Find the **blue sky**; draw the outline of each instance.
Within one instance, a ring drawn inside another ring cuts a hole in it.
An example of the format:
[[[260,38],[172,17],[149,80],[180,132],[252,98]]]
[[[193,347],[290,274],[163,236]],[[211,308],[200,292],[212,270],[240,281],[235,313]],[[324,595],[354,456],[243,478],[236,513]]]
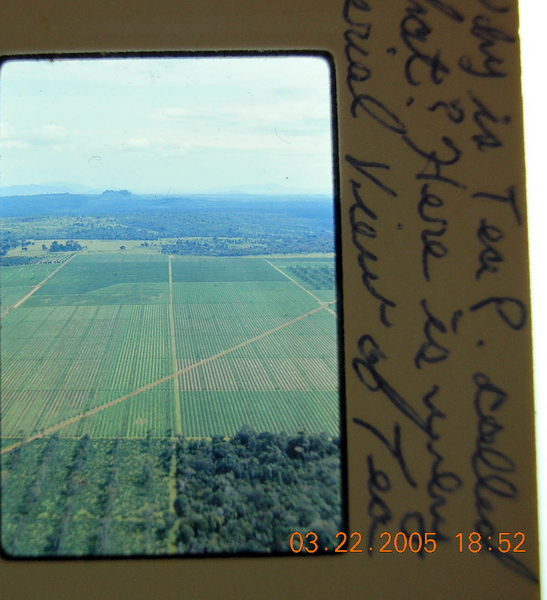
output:
[[[327,62],[318,57],[255,57],[131,59],[9,61],[3,65],[0,74],[0,142],[2,186],[63,181],[87,185],[97,189],[125,188],[137,193],[196,192],[245,184],[275,184],[305,191],[332,193],[332,150],[329,70]]]

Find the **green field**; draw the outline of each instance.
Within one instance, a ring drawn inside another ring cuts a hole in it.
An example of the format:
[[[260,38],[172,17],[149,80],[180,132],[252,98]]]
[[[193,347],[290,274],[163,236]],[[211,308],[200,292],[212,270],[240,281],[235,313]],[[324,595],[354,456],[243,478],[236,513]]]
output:
[[[2,313],[8,308],[20,300],[57,268],[60,264],[37,264],[16,267],[0,268],[0,313]]]
[[[83,252],[67,263],[18,307],[8,310],[57,268],[59,263],[0,268],[2,291],[1,385],[3,512],[2,541],[5,550],[16,555],[159,554],[199,551],[200,545],[188,542],[188,523],[173,512],[179,459],[162,466],[162,451],[177,439],[230,439],[244,429],[284,436],[317,435],[338,439],[340,415],[336,309],[333,258],[192,258],[125,252],[93,254]],[[109,474],[117,463],[116,470],[116,500],[105,500]],[[153,480],[132,497],[143,472]],[[77,486],[85,480],[85,491]]]
[[[177,369],[186,371],[178,376],[178,395],[172,379],[58,430],[60,437],[87,433],[94,437],[120,435],[129,437],[145,435],[148,428],[160,437],[168,426],[176,429],[172,419],[177,410],[184,416],[181,433],[192,436],[233,435],[244,423],[258,430],[296,432],[302,430],[338,434],[338,377],[335,316],[323,309],[275,331],[279,327],[321,306],[317,300],[262,259],[172,259],[172,303],[170,307],[169,258],[161,255],[126,255],[122,258],[117,255],[81,255],[66,265],[20,306],[2,319],[2,429],[4,437],[32,436],[174,373],[172,345],[175,349]],[[2,268],[8,282],[37,282],[51,271],[51,265]],[[322,289],[324,302],[334,300],[334,291]],[[173,314],[174,341],[170,333],[170,308]],[[286,261],[269,261],[284,270]],[[227,351],[219,357],[202,364],[197,363]],[[318,407],[314,412],[306,411],[305,406]],[[25,280],[20,272],[29,271]]]

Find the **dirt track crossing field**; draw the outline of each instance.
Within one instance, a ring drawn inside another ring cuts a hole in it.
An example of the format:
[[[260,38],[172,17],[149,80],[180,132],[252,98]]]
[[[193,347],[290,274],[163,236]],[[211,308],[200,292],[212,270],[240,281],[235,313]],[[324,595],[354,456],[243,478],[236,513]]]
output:
[[[25,443],[48,436],[73,423],[107,409],[134,396],[187,372],[202,366],[219,358],[246,346],[287,327],[327,307],[321,306],[293,319],[292,320],[269,331],[263,333],[255,337],[205,359],[144,386],[132,392],[87,412],[76,416],[60,423],[28,438],[24,441],[2,448],[1,453],[3,454]]]
[[[296,484],[287,486],[278,469],[287,467],[286,479],[296,477],[288,449],[309,439],[310,460],[323,460],[318,470],[326,477],[311,494],[315,509],[339,514],[340,480],[338,448],[340,409],[337,331],[334,286],[328,279],[334,268],[325,262],[253,258],[182,258],[178,256],[79,253],[44,278],[45,270],[11,275],[11,308],[3,315],[0,350],[2,361],[1,401],[2,437],[2,548],[12,556],[139,556],[199,553],[203,543],[197,531],[204,505],[209,510],[213,529],[223,518],[217,502],[231,499],[231,478],[246,465],[255,470],[259,454],[237,465],[217,458],[192,461],[192,452],[244,451],[246,435],[253,435],[265,449],[280,444],[275,454],[279,467],[264,463],[262,475],[242,488],[245,501],[253,485],[270,490],[275,503],[287,493],[292,503]],[[198,484],[195,499],[187,492],[188,478],[203,465],[212,465],[211,476],[226,492]],[[233,548],[233,534],[221,543],[222,526],[210,548]],[[239,543],[244,550],[257,539],[252,527]],[[279,541],[263,540],[263,550],[287,542],[285,533],[279,533]],[[41,281],[29,292],[18,282]],[[188,516],[186,502],[195,502],[193,517]],[[329,454],[319,459],[315,454],[322,447]],[[307,461],[295,461],[307,473]],[[236,517],[237,527],[246,519]]]
[[[140,283],[145,301],[150,298],[143,285],[167,287],[169,303],[152,305],[118,304],[96,305],[97,290],[70,296],[74,279],[83,266],[88,280],[96,272],[101,285],[101,265],[83,256],[63,273],[68,286],[47,284],[72,258],[52,273],[12,309],[41,289],[32,306],[11,312],[4,325],[3,432],[24,431],[25,437],[3,447],[3,454],[25,443],[58,433],[73,437],[85,431],[94,437],[108,437],[120,432],[126,437],[144,436],[151,427],[157,436],[162,436],[159,414],[175,433],[196,437],[233,434],[243,422],[261,428],[297,430],[306,426],[306,412],[311,420],[307,425],[336,433],[338,411],[336,330],[331,307],[336,301],[324,302],[270,262],[260,259],[187,260],[170,257],[147,264],[149,285]],[[127,291],[128,302],[134,302],[135,296],[130,277],[138,277],[139,270],[129,270],[130,275],[124,275],[124,265],[131,264],[131,256],[124,256],[124,264],[111,263],[112,286]],[[306,411],[305,404],[318,407],[327,402],[327,413]],[[181,389],[182,376],[192,375],[194,383]],[[120,405],[137,396],[143,399],[122,409]],[[284,400],[280,390],[293,391],[292,400]],[[107,303],[110,296],[108,286],[100,288]],[[200,389],[214,390],[202,395],[203,401],[198,401]],[[171,393],[161,385],[173,380]],[[316,394],[330,394],[332,400],[320,399]],[[98,419],[109,408],[110,419]],[[153,388],[162,391],[146,399]],[[210,369],[220,358],[224,363]],[[121,277],[123,288],[115,282]],[[116,303],[122,292],[116,292]]]
[[[283,271],[266,259],[264,259],[266,262],[292,282],[307,293],[313,298],[320,304],[326,308],[326,310],[336,317],[338,316],[335,312],[328,308],[328,304],[322,301],[314,294],[292,278]]]
[[[64,262],[54,271],[50,274],[27,294],[17,302],[13,305],[8,308],[5,312],[0,315],[0,319],[4,318],[8,314],[13,310],[20,306],[29,298],[34,294],[49,280],[71,261],[76,258],[77,254],[75,254]]]

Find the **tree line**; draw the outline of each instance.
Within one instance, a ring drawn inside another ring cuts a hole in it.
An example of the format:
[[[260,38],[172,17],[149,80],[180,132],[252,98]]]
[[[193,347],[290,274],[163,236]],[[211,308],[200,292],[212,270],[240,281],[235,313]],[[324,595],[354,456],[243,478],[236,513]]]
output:
[[[343,530],[339,441],[324,434],[313,435],[302,432],[296,435],[260,432],[244,427],[232,438],[216,436],[211,439],[189,439],[167,432],[164,438],[153,438],[151,432],[142,440],[117,437],[113,440],[92,440],[86,434],[77,440],[60,439],[57,435],[23,445],[10,452],[3,465],[3,497],[11,508],[4,516],[6,550],[13,555],[55,556],[140,554],[145,555],[176,553],[181,554],[283,553],[290,551],[289,542],[292,533],[314,531],[320,548],[333,548],[336,534]],[[56,474],[59,483],[53,488],[48,481]],[[84,528],[80,519],[85,512],[86,518]]]

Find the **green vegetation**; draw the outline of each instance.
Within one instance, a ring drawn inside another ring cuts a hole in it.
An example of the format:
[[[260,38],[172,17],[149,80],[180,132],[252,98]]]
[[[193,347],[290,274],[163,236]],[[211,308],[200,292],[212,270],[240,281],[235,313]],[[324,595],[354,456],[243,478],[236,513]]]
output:
[[[333,259],[169,256],[147,246],[119,251],[110,252],[59,252],[3,257],[2,262],[24,258],[35,263],[1,267],[2,299],[2,542],[5,552],[15,556],[72,556],[260,552],[286,552],[292,532],[314,530],[331,549],[337,532],[343,530],[340,487],[338,362]],[[34,293],[15,309],[8,310],[34,289]]]
[[[335,317],[322,309],[277,330],[275,329],[319,307],[317,301],[262,259],[189,259],[172,258],[174,343],[178,368],[185,371],[177,377],[178,395],[173,394],[172,379],[59,430],[59,436],[90,434],[93,438],[105,435],[142,436],[149,427],[157,435],[174,424],[174,415],[178,410],[183,416],[182,433],[193,436],[232,435],[246,422],[259,431],[324,431],[338,436],[338,374]],[[2,321],[2,423],[4,436],[12,436],[22,429],[30,436],[117,399],[173,373],[169,303],[169,260],[162,256],[103,255],[99,257],[82,254],[70,262],[15,311],[10,312]],[[12,284],[25,280],[16,274],[30,271],[26,281],[40,282],[53,266],[7,268]],[[202,361],[229,350],[227,354],[201,365]],[[29,288],[13,287],[23,293]]]
[[[305,264],[307,265],[290,266],[287,270],[290,275],[301,282],[306,287],[311,290],[328,289],[332,289],[334,278],[334,269],[333,265],[326,265],[318,266]]]
[[[90,261],[75,260],[60,271],[56,276],[37,292],[37,296],[83,294],[100,289],[106,289],[113,285],[130,284],[168,283],[168,273],[165,260],[163,269],[160,263],[152,263],[148,264],[125,262],[112,262],[96,264]]]
[[[49,252],[75,252],[81,250],[82,246],[78,242],[74,240],[67,240],[66,244],[59,244],[55,239],[49,248]],[[44,243],[41,249],[46,250],[47,249]]]
[[[86,435],[76,439],[61,439],[56,436],[27,443],[11,452],[2,462],[3,499],[2,522],[2,546],[10,556],[36,556],[155,555],[168,553],[170,536],[175,540],[175,553],[186,554],[254,552],[259,553],[290,552],[289,541],[293,531],[318,533],[320,546],[334,547],[336,533],[341,530],[340,462],[338,442],[324,436],[300,434],[293,436],[255,432],[245,426],[231,439],[216,436],[210,440],[173,439],[168,431],[160,440],[149,435],[139,440],[122,439],[95,440]],[[174,502],[169,505],[169,487],[172,479],[175,486]]]
[[[38,262],[31,265],[16,265],[9,267],[0,267],[0,303],[2,312],[22,298],[59,266],[59,264],[50,263],[48,264]]]
[[[138,241],[139,246],[148,249],[153,242],[155,251],[173,255],[216,256],[239,256],[296,253],[334,252],[332,203],[321,197],[304,200],[300,198],[287,199],[270,197],[198,196],[163,199],[105,192],[102,196],[85,196],[69,194],[3,198],[2,254],[20,251],[25,241],[32,240],[40,247],[59,239],[78,239],[86,245],[85,240],[109,240]],[[119,250],[120,242],[114,249]]]
[[[23,446],[16,461],[3,459],[2,476],[4,482],[2,520],[2,544],[5,551],[14,556],[63,556],[108,554],[113,555],[166,553],[166,544],[156,537],[146,539],[146,516],[150,513],[156,530],[163,516],[169,512],[166,475],[159,459],[165,442],[158,440],[91,440],[87,435],[77,439],[59,439],[54,436],[48,439],[37,440]]]
[[[7,271],[2,268],[7,267],[31,265],[52,264],[60,265],[71,257],[72,255],[57,256],[31,255],[23,256],[15,255],[2,257],[0,265],[1,273],[6,275]]]

